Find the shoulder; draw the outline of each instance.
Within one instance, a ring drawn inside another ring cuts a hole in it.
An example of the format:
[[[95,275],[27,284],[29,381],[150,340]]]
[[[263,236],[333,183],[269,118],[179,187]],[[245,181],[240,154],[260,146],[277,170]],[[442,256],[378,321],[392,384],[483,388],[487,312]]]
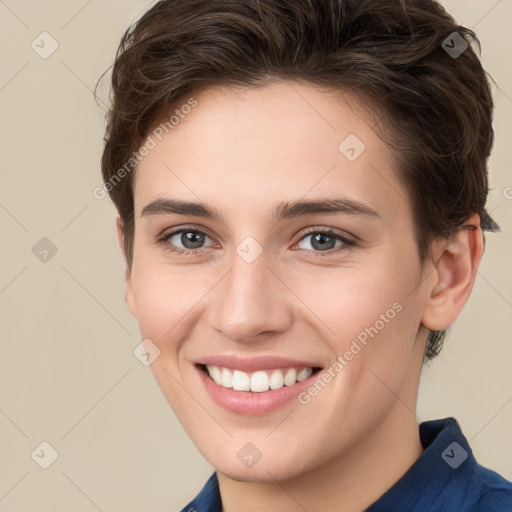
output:
[[[400,511],[415,512],[512,512],[512,483],[494,471],[483,466],[477,461],[468,442],[455,418],[449,418],[427,421],[420,424],[420,437],[424,452],[395,485],[391,488],[369,508],[366,512],[396,512]]]
[[[507,480],[496,472],[482,466],[478,464],[476,472],[480,485],[481,493],[474,507],[474,512],[512,512],[512,482]]]

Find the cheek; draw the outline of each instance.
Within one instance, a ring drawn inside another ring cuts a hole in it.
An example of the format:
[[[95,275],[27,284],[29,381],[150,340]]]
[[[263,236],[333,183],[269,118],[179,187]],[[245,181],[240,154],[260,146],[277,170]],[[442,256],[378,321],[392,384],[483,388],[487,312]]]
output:
[[[160,354],[151,365],[151,370],[162,392],[180,420],[190,429],[194,425],[188,425],[189,415],[185,412],[190,410],[190,396],[183,392],[183,384],[186,380],[180,360],[183,347],[188,344],[182,342],[189,337],[196,323],[201,299],[211,286],[207,287],[197,274],[186,270],[182,267],[177,270],[155,262],[145,261],[141,258],[134,263],[132,278],[134,296],[137,308],[137,317],[142,338],[151,340],[160,350]]]
[[[409,264],[402,263],[398,255],[389,254],[375,260],[373,265],[367,265],[358,269],[335,269],[317,274],[315,278],[295,283],[295,288],[302,286],[297,294],[306,298],[305,302],[313,314],[307,313],[317,325],[322,327],[322,334],[332,350],[334,358],[341,356],[343,378],[338,380],[343,382],[343,390],[350,389],[361,395],[373,395],[384,386],[379,384],[377,375],[393,388],[398,388],[405,378],[415,345],[416,336],[421,317],[420,292],[413,287],[419,277],[419,268],[414,260]]]
[[[176,352],[176,347],[172,341],[181,339],[181,334],[187,331],[194,316],[194,308],[208,289],[198,275],[183,268],[177,269],[139,260],[134,266],[134,270],[132,274],[133,292],[137,309],[139,326],[143,337],[148,338],[155,342],[162,352]]]
[[[417,278],[416,273],[403,268],[399,271],[393,269],[394,265],[376,263],[372,266],[358,269],[338,269],[326,270],[308,279],[297,280],[293,286],[299,297],[304,297],[304,301],[316,317],[324,324],[327,338],[335,341],[339,350],[346,349],[346,342],[359,337],[362,341],[369,336],[368,329],[375,335],[375,328],[380,335],[391,331],[390,326],[404,320],[400,311],[413,297],[410,284]]]

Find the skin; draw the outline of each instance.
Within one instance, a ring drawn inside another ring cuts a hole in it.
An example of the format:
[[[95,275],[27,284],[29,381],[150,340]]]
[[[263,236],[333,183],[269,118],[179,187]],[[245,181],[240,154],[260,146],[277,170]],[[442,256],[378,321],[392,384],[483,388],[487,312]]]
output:
[[[443,329],[454,322],[469,297],[483,252],[483,238],[477,214],[452,236],[433,243],[433,257],[422,267],[413,233],[413,224],[407,192],[398,181],[390,148],[377,136],[361,101],[348,94],[328,92],[304,83],[276,82],[259,89],[212,87],[195,96],[199,104],[139,163],[134,179],[135,233],[132,269],[126,268],[126,301],[131,312],[138,320],[142,336],[158,346],[161,355],[150,365],[160,388],[196,447],[217,470],[224,511],[360,511],[371,504],[407,471],[422,453],[415,411],[427,329]],[[295,400],[272,413],[256,416],[231,413],[214,403],[200,383],[193,362],[203,356],[217,354],[265,355],[274,354],[318,362],[326,370],[339,354],[343,354],[361,331],[372,325],[397,301],[403,308],[306,406]],[[279,202],[345,197],[376,209],[379,216],[347,214],[315,214],[274,222],[271,211]],[[194,216],[173,214],[142,215],[143,208],[153,201],[167,198],[208,202],[222,214],[223,222]],[[193,256],[171,253],[168,247],[191,251],[177,236],[158,244],[159,234],[184,226],[208,232],[203,247]],[[313,244],[308,228],[332,229],[341,235],[359,239],[354,247],[336,241],[336,247],[323,251]],[[337,148],[350,133],[365,143],[367,149],[352,163]],[[263,248],[260,256],[249,264],[237,254],[236,247],[249,235]],[[263,454],[255,466],[245,467],[236,454],[249,441]],[[119,240],[122,248],[123,226],[118,218]]]

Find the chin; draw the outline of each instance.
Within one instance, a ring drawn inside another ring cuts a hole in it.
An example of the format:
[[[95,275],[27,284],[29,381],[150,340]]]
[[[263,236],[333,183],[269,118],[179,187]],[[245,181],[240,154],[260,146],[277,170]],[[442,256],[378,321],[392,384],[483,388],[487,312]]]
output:
[[[235,452],[235,459],[230,455],[219,460],[219,457],[208,458],[209,462],[221,473],[236,481],[243,482],[252,482],[271,483],[277,481],[285,481],[294,478],[307,471],[303,454],[298,454],[289,458],[284,458],[282,452],[276,448],[275,451],[270,452],[266,458],[263,454],[261,458],[250,466],[246,466],[238,457]]]

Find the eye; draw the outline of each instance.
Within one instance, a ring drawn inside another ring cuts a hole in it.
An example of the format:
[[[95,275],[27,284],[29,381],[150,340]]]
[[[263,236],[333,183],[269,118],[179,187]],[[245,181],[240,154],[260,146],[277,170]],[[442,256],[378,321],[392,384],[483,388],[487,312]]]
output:
[[[334,252],[336,253],[356,245],[356,241],[330,229],[318,230],[308,232],[305,236],[302,237],[296,245],[301,249],[316,253],[327,252],[330,254]],[[303,243],[302,247],[299,246]]]
[[[204,246],[206,238],[211,241],[211,238],[203,231],[197,229],[187,228],[179,228],[181,229],[166,232],[158,239],[158,243],[165,245],[166,249],[177,254],[194,254],[199,250],[208,246]],[[208,245],[213,247],[214,243]]]

